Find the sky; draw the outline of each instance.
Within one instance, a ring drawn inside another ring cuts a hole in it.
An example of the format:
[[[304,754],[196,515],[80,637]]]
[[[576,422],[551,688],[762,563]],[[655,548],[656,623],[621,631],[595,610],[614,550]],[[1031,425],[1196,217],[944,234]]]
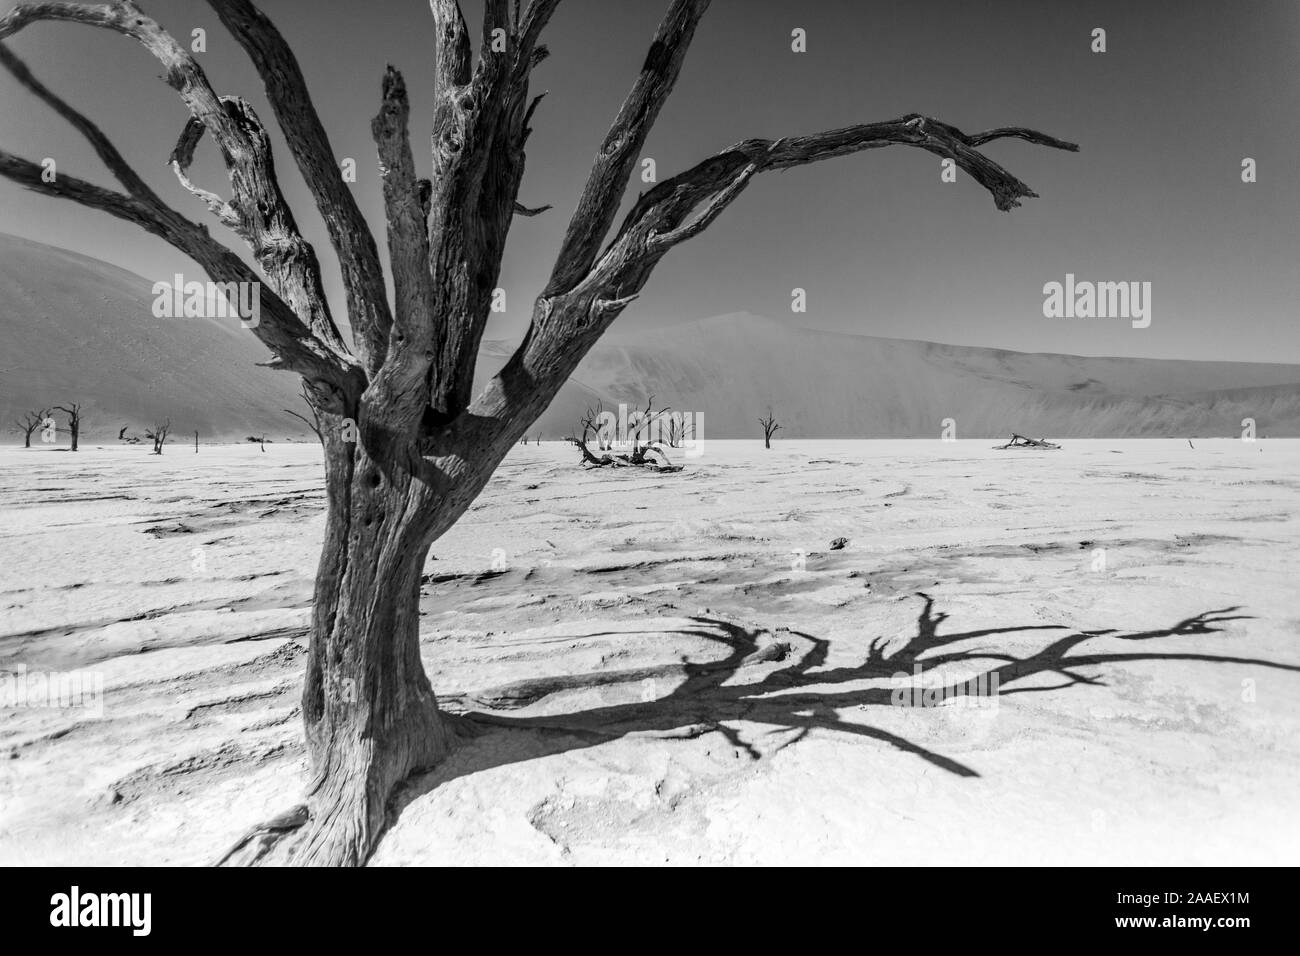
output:
[[[743,138],[802,134],[919,111],[971,132],[996,126],[1028,126],[1080,144],[1077,155],[1004,140],[984,150],[1042,196],[1006,214],[964,172],[943,183],[938,156],[893,146],[758,178],[708,231],[672,252],[615,328],[651,329],[740,310],[816,329],[1031,351],[1170,358],[1300,362],[1300,8],[1296,0],[1129,0],[1121,2],[1002,0],[715,0],[696,37],[680,79],[644,150],[662,179]],[[596,149],[633,80],[668,0],[563,0],[544,37],[553,55],[534,74],[533,89],[550,91],[534,118],[521,201],[554,209],[514,224],[503,268],[507,310],[488,327],[487,338],[517,339],[547,276]],[[260,0],[296,51],[337,156],[356,159],[358,201],[383,247],[382,197],[369,129],[386,63],[403,71],[412,97],[412,139],[421,173],[427,175],[432,78],[431,17],[423,0]],[[165,162],[187,115],[151,56],[131,40],[87,26],[42,22],[7,41],[46,84],[95,119],[163,197],[246,255],[246,249],[177,184]],[[201,277],[189,260],[131,224],[0,181],[0,230],[102,258],[153,281]],[[112,180],[74,131],[5,74],[0,76],[0,146],[34,161],[54,157],[59,170],[110,185]],[[252,66],[202,0],[140,0],[178,40],[205,28],[208,49],[196,55],[218,92],[247,97],[270,128],[275,122]],[[1044,284],[1077,280],[1151,282],[1150,327],[1115,318],[1045,318]],[[341,320],[343,296],[325,230],[278,131],[272,129],[277,169],[301,227],[325,265],[327,291]],[[191,174],[197,183],[224,194],[228,187],[216,151],[206,145]],[[1257,161],[1257,182],[1241,182],[1245,157]],[[472,30],[481,22],[479,2],[463,2]],[[790,309],[795,288],[806,289],[806,313]],[[806,53],[790,49],[794,29],[806,31]],[[1106,53],[1091,51],[1096,28],[1106,30]],[[647,186],[634,177],[626,201]]]

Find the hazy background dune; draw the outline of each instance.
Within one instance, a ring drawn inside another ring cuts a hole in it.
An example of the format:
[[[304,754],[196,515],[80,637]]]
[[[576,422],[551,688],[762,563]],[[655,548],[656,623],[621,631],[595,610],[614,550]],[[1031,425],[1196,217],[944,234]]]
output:
[[[1035,354],[815,331],[742,313],[722,316],[649,333],[638,333],[627,319],[595,347],[540,422],[542,435],[568,430],[591,396],[601,396],[607,404],[643,402],[648,393],[679,410],[704,413],[706,439],[757,435],[757,417],[771,405],[783,427],[780,437],[939,437],[942,419],[955,418],[959,437],[1003,436],[1012,431],[1066,437],[1171,437],[1240,434],[1242,417],[1255,417],[1259,432],[1276,436],[1300,436],[1300,367],[1280,364],[1176,361]],[[509,355],[506,342],[489,345],[495,368]]]
[[[114,440],[123,424],[137,431],[169,415],[178,435],[198,429],[205,438],[237,438],[267,429],[292,435],[300,430],[282,423],[294,421],[280,409],[300,406],[295,377],[257,366],[271,356],[252,334],[231,319],[157,318],[152,313],[154,281],[172,281],[172,276],[145,278],[96,259],[0,233],[0,334],[5,344],[0,366],[0,415],[7,431],[12,420],[33,407],[79,401],[86,407],[86,441]]]
[[[680,411],[704,414],[704,438],[756,437],[758,416],[771,405],[783,427],[780,437],[938,437],[945,418],[956,419],[958,437],[1001,437],[1012,431],[1056,437],[1182,437],[1239,435],[1243,417],[1255,418],[1260,435],[1300,437],[1300,366],[1282,364],[1178,361],[1035,354],[809,330],[740,312],[648,331],[639,330],[632,311],[594,348],[531,433],[552,439],[570,434],[584,409],[601,399],[607,408],[644,403],[647,395]],[[155,278],[142,277],[97,260],[16,237],[0,235],[0,332],[7,347],[0,371],[0,418],[7,424],[33,406],[79,401],[87,407],[87,441],[113,440],[122,424],[139,430],[168,415],[178,437],[197,429],[208,439],[238,439],[250,434],[307,437],[306,429],[282,410],[301,407],[295,377],[258,367],[269,353],[233,319],[155,318],[151,310]],[[514,342],[488,341],[482,347],[480,379],[495,373],[513,350]]]

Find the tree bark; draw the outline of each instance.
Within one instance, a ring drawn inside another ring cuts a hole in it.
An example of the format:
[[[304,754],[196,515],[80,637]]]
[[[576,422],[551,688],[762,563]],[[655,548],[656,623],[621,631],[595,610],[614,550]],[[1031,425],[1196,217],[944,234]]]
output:
[[[448,717],[441,714],[421,660],[419,644],[420,579],[432,542],[455,523],[489,478],[500,456],[495,447],[425,463],[414,444],[399,441],[386,448],[370,434],[357,443],[343,441],[340,421],[323,421],[327,496],[327,521],[318,571],[302,705],[311,777],[307,792],[307,822],[264,861],[329,866],[364,864],[385,827],[388,801],[395,788],[413,774],[437,764],[453,747],[455,730]]]
[[[432,690],[420,662],[418,638],[419,582],[429,544],[420,540],[420,517],[411,513],[411,476],[393,462],[374,461],[361,449],[352,449],[334,429],[326,440],[327,514],[325,538],[316,579],[311,635],[302,702],[311,777],[307,798],[310,816],[305,828],[286,846],[289,862],[304,865],[357,865],[364,862],[384,825],[387,799],[393,788],[418,768],[434,765],[449,749]]]

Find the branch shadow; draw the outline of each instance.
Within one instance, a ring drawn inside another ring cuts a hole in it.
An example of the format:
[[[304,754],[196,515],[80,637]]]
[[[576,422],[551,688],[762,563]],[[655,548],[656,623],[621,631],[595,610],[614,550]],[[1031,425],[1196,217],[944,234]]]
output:
[[[958,665],[978,665],[973,676],[934,686],[946,699],[988,692],[991,685],[999,695],[1061,691],[1075,686],[1105,686],[1099,675],[1083,675],[1079,670],[1119,663],[1163,660],[1249,665],[1300,673],[1300,666],[1247,657],[1172,651],[1075,653],[1097,638],[1135,642],[1218,633],[1227,622],[1254,619],[1236,606],[1206,611],[1165,628],[1125,633],[1114,630],[1076,631],[1062,625],[1022,625],[943,633],[949,614],[935,613],[933,597],[917,592],[923,602],[912,637],[891,653],[882,639],[873,640],[863,661],[855,666],[827,668],[830,640],[790,630],[809,647],[770,666],[772,644],[759,645],[763,630],[751,631],[719,618],[691,617],[694,626],[672,631],[722,645],[726,654],[719,660],[577,677],[560,677],[518,682],[512,706],[525,707],[559,692],[613,683],[626,687],[630,681],[659,673],[681,680],[668,694],[648,701],[625,700],[559,715],[511,715],[495,710],[472,710],[473,698],[453,698],[443,702],[463,744],[444,763],[410,779],[390,804],[390,826],[408,805],[445,782],[500,766],[591,747],[629,736],[682,740],[716,731],[752,761],[764,756],[741,736],[737,723],[762,724],[793,734],[769,752],[789,747],[817,729],[882,743],[962,779],[981,776],[974,767],[883,728],[845,720],[841,712],[851,708],[855,714],[877,707],[896,706],[896,686],[878,686],[882,678],[908,676],[917,665],[928,671]],[[975,638],[1036,631],[1070,631],[1024,657],[987,648],[956,649],[955,645]],[[475,747],[472,740],[482,734],[503,732],[512,735],[507,745]],[[1032,677],[1051,674],[1065,679],[1049,686],[1023,686]]]

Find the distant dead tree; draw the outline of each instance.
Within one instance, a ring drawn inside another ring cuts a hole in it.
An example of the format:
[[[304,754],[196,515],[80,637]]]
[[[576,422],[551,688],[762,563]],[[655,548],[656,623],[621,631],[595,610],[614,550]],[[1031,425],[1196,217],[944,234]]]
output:
[[[30,439],[31,434],[42,425],[52,412],[50,408],[29,411],[13,422],[14,430],[24,435],[24,447],[29,449],[31,444]]]
[[[760,418],[759,420],[763,429],[765,444],[765,448],[771,449],[771,438],[775,431],[783,427],[775,421],[771,408],[769,406],[766,418]]]
[[[195,438],[195,451],[197,455],[199,448],[199,431],[195,430],[194,434]]]
[[[654,395],[649,395],[645,410],[639,411],[633,410],[628,417],[628,438],[634,449],[644,444],[654,443],[658,445],[657,436],[660,430],[660,423],[672,410],[666,407],[656,411],[653,407]]]
[[[82,423],[82,406],[77,403],[71,403],[66,406],[55,406],[54,410],[61,411],[68,415],[68,424],[72,451],[78,451],[79,439]]]
[[[594,467],[621,466],[638,466],[668,473],[682,471],[682,466],[672,464],[660,442],[653,439],[653,426],[667,410],[654,411],[652,395],[644,411],[631,413],[627,421],[627,438],[630,449],[627,454],[613,453],[615,441],[607,414],[599,402],[594,409],[589,407],[581,422],[581,436],[569,439],[580,449],[584,463]],[[588,444],[594,437],[599,454],[593,452]],[[652,455],[657,455],[663,461],[656,461]]]
[[[594,438],[598,451],[603,452],[612,446],[608,436],[609,428],[607,423],[601,421],[604,417],[602,402],[593,407],[589,406],[579,422],[580,431],[577,436],[568,438],[582,453],[584,461],[591,463],[599,463],[598,457],[591,452],[589,442]]]
[[[693,429],[693,422],[684,415],[677,413],[672,413],[668,418],[668,445],[672,448],[679,448],[686,441],[691,440]]]
[[[310,420],[301,414],[291,409],[283,409],[289,414],[304,422],[312,431],[323,446],[325,442],[322,431],[320,414],[312,400],[307,384],[303,382],[300,387],[300,394],[312,415]]]
[[[315,589],[301,710],[311,779],[305,804],[267,832],[266,862],[364,864],[385,829],[390,794],[415,771],[441,763],[458,739],[439,709],[420,657],[419,580],[431,547],[472,505],[507,452],[548,407],[592,346],[638,295],[666,254],[709,228],[758,175],[899,144],[951,159],[1005,211],[1036,193],[979,149],[1004,137],[1072,151],[1078,147],[1030,129],[1005,127],[972,134],[918,113],[806,135],[744,140],[659,182],[635,199],[616,226],[633,171],[679,73],[709,0],[671,0],[634,81],[594,159],[521,343],[475,397],[475,367],[513,217],[538,213],[519,202],[527,142],[540,97],[529,94],[532,73],[548,54],[540,39],[560,0],[484,0],[479,54],[458,0],[430,0],[432,85],[431,179],[418,179],[409,134],[409,104],[403,77],[391,66],[383,76],[380,109],[371,126],[381,174],[393,292],[391,305],[378,245],[347,182],[296,59],[283,35],[250,0],[207,0],[237,44],[247,52],[338,259],[353,347],[345,345],[323,291],[321,261],[304,238],[278,184],[268,132],[246,99],[218,94],[196,57],[132,1],[20,0],[0,21],[0,42],[36,21],[63,20],[111,30],[141,42],[190,113],[169,161],[181,184],[249,246],[260,273],[216,240],[217,233],[169,207],[126,162],[97,125],[39,82],[12,52],[0,52],[0,65],[81,133],[124,190],[109,190],[63,171],[51,180],[40,163],[0,150],[0,174],[29,188],[111,214],[163,238],[219,282],[260,283],[260,321],[252,331],[274,355],[270,366],[302,375],[322,416],[327,486],[324,543]],[[229,195],[220,197],[189,180],[195,148],[206,135],[228,169]],[[356,428],[356,441],[343,440],[345,423]]]
[[[171,425],[171,420],[168,418],[161,423],[154,426],[152,430],[146,430],[146,437],[153,442],[153,454],[157,455],[161,455],[163,446],[167,438]],[[197,432],[196,434],[196,450],[197,448]]]
[[[609,418],[603,408],[603,402],[598,401],[595,407],[589,406],[579,422],[581,439],[572,436],[566,440],[582,447],[588,447],[589,437],[594,437],[598,451],[610,450],[613,446],[613,430],[609,423]]]

